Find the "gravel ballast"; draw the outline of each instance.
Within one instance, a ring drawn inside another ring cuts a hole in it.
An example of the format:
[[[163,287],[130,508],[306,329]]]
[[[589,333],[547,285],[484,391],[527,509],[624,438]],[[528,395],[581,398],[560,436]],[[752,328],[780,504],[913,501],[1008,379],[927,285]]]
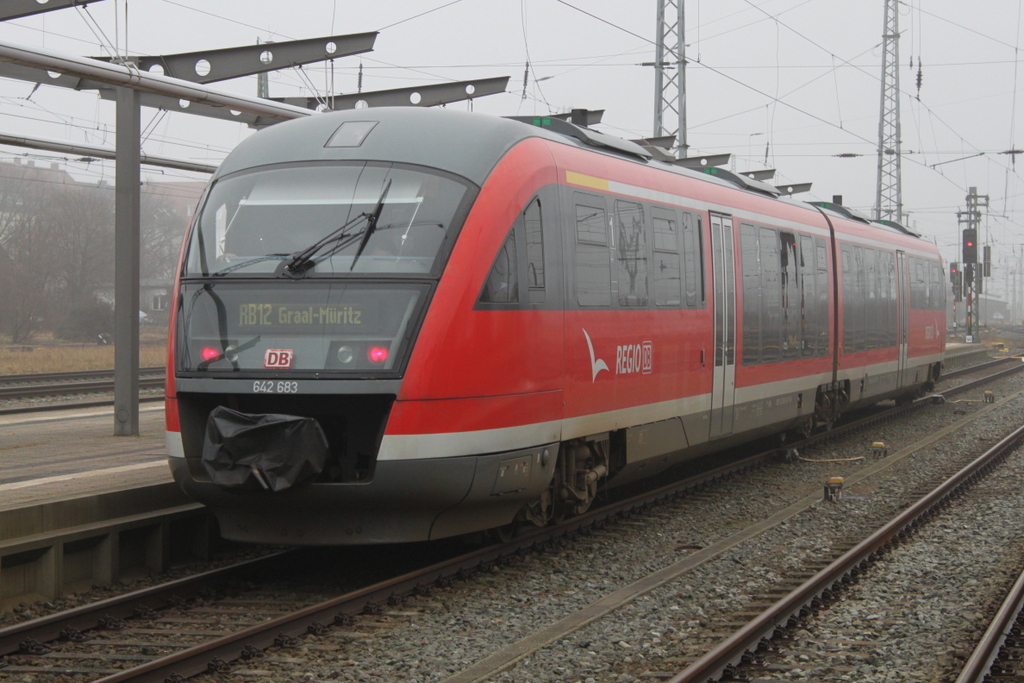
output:
[[[953,403],[926,409],[800,454],[810,461],[866,456],[862,461],[777,463],[712,486],[573,540],[561,549],[529,555],[515,565],[479,573],[429,597],[417,597],[380,615],[359,617],[352,626],[305,640],[297,650],[272,650],[247,680],[440,681],[530,634],[675,561],[820,490],[828,476],[850,476],[871,462],[870,443],[882,439],[893,453],[983,408],[980,390]],[[896,515],[924,485],[930,488],[964,461],[966,454],[978,454],[1022,422],[1024,397],[1013,397],[938,443],[904,458],[873,478],[847,488],[840,503],[820,503],[613,612],[535,651],[489,681],[609,681],[656,680],[658,673],[674,672],[729,633],[750,601],[762,600],[783,576],[827,555],[850,536],[864,535],[865,520]],[[934,615],[962,613],[963,596],[946,597],[940,583],[948,568],[910,560],[910,564],[941,578],[927,599],[929,619],[918,630],[941,627]],[[964,652],[934,629],[915,656],[947,667]],[[950,525],[950,533],[973,542],[989,531],[987,512]],[[988,617],[981,604],[962,623],[964,636],[978,637]],[[1024,388],[1024,378],[1017,376],[988,387],[998,400]],[[1017,552],[1009,522],[1003,536],[994,536],[991,545]],[[992,495],[986,501],[1012,516],[1013,506]],[[859,673],[836,670],[837,680],[864,680]],[[1001,585],[1003,571],[996,578],[975,577],[979,585]],[[858,665],[877,668],[878,681],[891,680],[882,666],[865,662]],[[896,657],[903,669],[912,666],[910,650]],[[910,570],[903,572],[908,581],[921,580]],[[819,681],[824,670],[812,674],[805,675]],[[793,669],[785,677],[804,676]],[[964,558],[966,568],[979,562]]]

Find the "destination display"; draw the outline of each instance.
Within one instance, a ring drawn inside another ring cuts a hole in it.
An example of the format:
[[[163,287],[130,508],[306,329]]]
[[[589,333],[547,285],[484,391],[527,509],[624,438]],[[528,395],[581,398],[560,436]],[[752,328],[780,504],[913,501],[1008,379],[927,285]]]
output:
[[[362,308],[350,305],[337,306],[267,303],[243,303],[238,306],[237,322],[239,326],[250,327],[304,326],[306,325],[359,326],[366,324]]]
[[[183,283],[181,289],[178,364],[182,372],[300,371],[307,370],[347,372],[392,371],[403,361],[410,337],[410,326],[417,324],[428,286],[422,283],[383,283],[292,282],[240,283],[226,281],[213,284]]]

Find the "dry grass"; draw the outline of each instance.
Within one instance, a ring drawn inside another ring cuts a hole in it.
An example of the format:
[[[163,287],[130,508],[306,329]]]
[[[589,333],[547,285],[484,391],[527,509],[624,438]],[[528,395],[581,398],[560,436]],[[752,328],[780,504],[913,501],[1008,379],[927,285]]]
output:
[[[6,346],[0,346],[0,375],[114,369],[114,347],[93,345],[31,346]],[[140,367],[163,366],[166,361],[166,349],[164,343],[144,343],[140,348]]]

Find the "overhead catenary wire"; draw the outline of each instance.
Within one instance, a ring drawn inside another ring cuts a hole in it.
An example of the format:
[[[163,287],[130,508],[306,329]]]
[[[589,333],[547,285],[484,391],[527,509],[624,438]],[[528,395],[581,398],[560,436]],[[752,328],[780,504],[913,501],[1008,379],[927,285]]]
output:
[[[103,31],[101,26],[95,20],[89,11],[89,5],[80,6],[75,5],[75,8],[83,19],[86,26],[92,32],[98,43],[101,49],[107,52],[108,56],[117,60],[117,49]]]
[[[1021,3],[1018,3],[1018,10],[1016,26],[1014,53],[1013,92],[1011,108],[1009,137],[1010,143],[1010,150],[1016,150],[1015,134],[1016,132],[1016,112],[1018,88],[1019,55],[1020,55],[1019,45],[1021,26],[1022,10]],[[1009,180],[1010,174],[1008,170],[1005,176],[1004,187],[1004,197],[1009,194]],[[1011,167],[1015,170],[1016,155],[1011,155]]]
[[[833,59],[830,54],[829,60],[811,60],[822,62],[832,61],[832,64],[823,64],[821,78],[829,78],[833,81],[832,86],[838,89],[834,99],[837,110],[832,110],[829,106],[823,111],[818,111],[818,106],[797,98],[791,98],[792,103],[797,105],[796,109],[805,108],[820,114],[826,119],[836,122],[838,130],[851,127],[856,129],[859,113],[852,99],[846,99],[845,95],[848,91],[844,88],[846,75],[851,75],[859,69],[870,69],[872,65],[864,64],[859,64],[856,58],[851,59],[847,65],[837,58]],[[388,64],[383,60],[376,61],[373,58],[366,60],[365,68],[372,71],[380,79],[416,78],[421,76],[425,78],[441,77],[445,78],[453,75],[453,69],[460,68],[486,68],[486,65],[457,65],[431,64],[429,59],[417,61],[410,66],[408,61],[402,65],[394,64]],[[567,60],[547,59],[545,55],[535,53],[538,48],[537,38],[539,29],[535,26],[531,26],[530,37],[534,38],[531,44],[532,52],[531,69],[537,71],[538,75],[549,76],[554,72],[602,69],[601,77],[610,69],[628,67],[628,64],[616,64],[629,61],[628,59],[617,59],[613,57],[600,64],[595,60],[591,59],[579,60],[575,63],[571,63]],[[918,112],[918,119],[923,123],[923,132],[919,131],[916,141],[918,149],[928,152],[928,157],[916,156],[930,164],[948,157],[941,156],[941,152],[950,148],[950,143],[943,131],[947,128],[944,124],[926,114],[923,107]],[[789,98],[783,93],[791,81],[786,78],[791,74],[786,71],[792,69],[792,74],[800,73],[808,68],[813,68],[814,64],[785,64],[777,59],[774,64],[749,64],[745,65],[723,64],[715,64],[713,58],[709,66],[714,66],[719,73],[726,73],[737,76],[738,80],[758,85],[754,79],[762,77],[754,71],[749,71],[750,76],[745,75],[742,69],[759,69],[770,68],[774,70],[776,74],[782,73],[782,87],[777,95],[778,99],[785,100]],[[778,107],[778,102],[772,104],[778,109],[778,115],[775,121],[776,127],[775,131],[776,139],[771,148],[780,155],[790,156],[803,150],[814,153],[810,147],[799,147],[788,145],[784,139],[783,131],[787,130],[792,119],[785,115],[786,107]],[[320,67],[311,64],[305,69],[305,73],[296,72],[294,76],[289,72],[281,72],[282,89],[296,88],[304,90],[310,88],[304,79],[316,72],[315,81],[322,89],[324,86],[318,69],[323,68],[326,73],[331,67],[327,65]],[[710,20],[698,22],[700,40],[704,47],[705,56],[712,48],[709,41],[713,39],[721,41],[711,33],[722,35],[721,31],[713,30],[723,27],[722,18],[711,16]],[[742,9],[734,12],[722,12],[725,18],[734,17],[727,22],[733,25],[727,30],[734,31],[737,24],[750,25],[746,23],[756,13],[758,22],[767,21],[763,12],[747,3]],[[454,7],[459,7],[469,3],[455,4],[441,0],[436,0],[432,3],[423,3],[424,7],[417,8],[417,12],[401,21],[409,21],[425,13],[419,10],[436,11],[449,11]],[[186,9],[190,11],[202,10],[211,15],[217,15],[217,6],[213,6],[193,0],[181,0],[169,3],[182,7],[192,5]],[[559,104],[556,100],[564,99],[555,94],[559,91],[547,84],[541,83],[541,92],[534,90],[534,94],[545,95],[551,106]],[[785,11],[791,14],[776,13],[777,16],[781,15],[785,23],[790,23],[801,26],[795,18],[788,22],[784,18],[794,16],[791,11],[797,7],[801,7],[807,4],[798,0],[787,0]],[[956,126],[960,125],[959,120],[936,102],[931,102],[943,119]],[[990,151],[992,144],[970,131],[967,136],[974,145],[983,149]],[[822,134],[823,138],[839,138],[839,141],[828,143],[836,145],[845,145],[846,141],[841,138],[845,136],[830,135],[827,131]],[[577,0],[568,0],[560,5],[572,7],[576,5],[585,9],[591,9]],[[338,74],[346,74],[343,78],[355,77],[355,69],[346,70],[338,67]],[[920,138],[929,139],[930,133],[934,133],[936,138],[935,142],[926,148]],[[535,10],[529,17],[536,19],[539,3],[528,5],[527,9]],[[711,5],[699,7],[705,17],[711,14]],[[831,42],[823,41],[827,46],[833,47],[833,51],[845,55],[850,53],[846,50],[836,50]],[[962,60],[948,59],[945,61],[950,64],[958,63],[965,64],[972,60],[966,59]],[[948,174],[959,180],[959,173],[953,173],[950,167],[938,167],[941,169],[945,168]],[[514,64],[517,70],[523,69],[523,61],[508,60]],[[859,141],[855,138],[850,138],[856,145],[863,144],[867,147],[867,142]],[[337,2],[330,2],[332,12],[337,12]],[[168,133],[173,136],[176,127],[172,124],[168,129]],[[1012,195],[1014,189],[1011,185],[1008,191],[1004,191],[1003,195]],[[245,24],[247,17],[241,16],[241,22],[235,21],[237,25]],[[920,41],[917,32],[915,32],[915,45],[919,47]],[[545,101],[537,99],[538,107],[545,106]],[[229,134],[225,137],[230,146],[233,136]],[[425,74],[410,71],[410,68],[417,69],[421,72],[434,72]],[[995,161],[1010,162],[1010,160],[999,157]],[[246,133],[245,129],[239,128],[239,136]],[[636,34],[642,34],[646,32],[634,28]],[[772,87],[764,87],[765,91],[772,92]],[[51,106],[50,102],[43,100],[43,104]],[[997,60],[982,60],[975,61],[995,62]],[[97,131],[94,135],[101,135],[103,131]],[[264,25],[261,30],[265,32],[268,28]],[[764,119],[763,115],[758,117],[759,122]],[[590,51],[597,53],[602,51],[598,49]],[[604,55],[598,55],[596,59],[602,59]],[[832,98],[821,100],[823,104]],[[760,103],[757,108],[763,107],[765,103]],[[626,128],[632,128],[631,124],[626,124]],[[811,33],[812,37],[817,37],[816,33]],[[824,112],[830,111],[835,113],[829,114]],[[212,20],[206,23],[217,23]],[[611,49],[606,52],[617,52]],[[153,142],[157,139],[154,133]],[[249,18],[249,22],[257,20]],[[443,10],[446,6],[450,10]],[[919,22],[915,21],[915,28]],[[934,68],[932,65],[930,60],[930,68]],[[842,147],[843,150],[851,147]],[[94,16],[100,16],[93,12]],[[726,106],[729,100],[725,100]],[[45,118],[51,118],[48,114]],[[76,120],[72,123],[80,123]],[[591,11],[594,15],[598,13]],[[549,65],[556,68],[549,68]],[[55,125],[64,125],[59,123]]]
[[[526,4],[525,0],[520,0],[520,17],[526,60],[527,70],[533,78],[533,82],[541,101],[551,109],[550,105],[547,100],[540,85],[540,80],[530,66],[531,60],[527,27]],[[524,95],[526,90],[524,85]]]
[[[705,62],[692,62],[709,70],[735,83],[767,98],[773,103],[782,105],[856,137],[866,142],[875,144],[868,139],[844,127],[785,101],[779,97],[773,97],[764,91],[749,85],[738,79],[727,75],[723,70],[714,68]],[[573,5],[565,0],[556,1],[617,29],[653,45],[653,41],[628,29]],[[936,115],[927,104],[922,102],[923,106],[964,143],[970,144],[966,139]],[[968,183],[966,179],[960,183],[955,182],[943,173],[937,173],[940,177],[956,186],[960,191],[965,191]],[[748,0],[744,0],[747,4],[776,21],[780,25],[791,28],[773,15],[767,13]],[[806,39],[808,42],[831,55],[833,53],[795,29],[791,29],[795,33]],[[933,171],[937,171],[918,161],[910,159],[911,162]],[[879,76],[868,72],[864,72],[875,80],[880,80]],[[725,117],[716,115],[716,121],[720,121]],[[901,90],[901,95],[910,95],[905,91]],[[844,58],[844,63],[853,64]]]

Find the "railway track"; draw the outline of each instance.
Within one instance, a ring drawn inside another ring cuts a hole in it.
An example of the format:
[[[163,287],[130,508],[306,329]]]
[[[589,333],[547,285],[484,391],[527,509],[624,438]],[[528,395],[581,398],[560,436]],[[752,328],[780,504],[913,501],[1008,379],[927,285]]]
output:
[[[123,605],[77,612],[66,616],[59,614],[0,630],[0,650],[9,671],[41,674],[47,670],[70,677],[89,661],[94,672],[103,671],[101,681],[153,681],[176,680],[209,670],[223,672],[232,668],[262,666],[275,658],[265,651],[285,652],[303,634],[325,634],[333,627],[344,631],[356,615],[393,608],[409,598],[477,571],[487,572],[532,550],[558,547],[576,534],[602,533],[599,528],[633,511],[649,509],[652,505],[777,459],[778,450],[773,449],[607,506],[552,528],[538,529],[503,544],[486,547],[411,569],[386,581],[372,583],[297,610],[271,608],[267,595],[258,594],[264,610],[217,605],[213,597],[185,598],[125,596]],[[641,584],[625,587],[594,606],[550,625],[528,643],[513,643],[451,681],[478,681],[516,661],[524,652],[554,640],[692,569],[759,531],[753,527],[713,544],[655,573]],[[878,414],[794,445],[807,448],[811,441],[830,439],[884,419]],[[1019,361],[1006,370],[944,392],[946,399],[1022,369]],[[225,616],[240,610],[268,615],[262,622],[244,625]],[[196,626],[188,604],[193,614],[205,610],[221,619],[216,628]],[[94,641],[85,653],[78,650],[73,624],[77,632],[91,634]],[[191,643],[169,638],[166,624],[191,634]],[[928,403],[927,399],[886,412],[891,417]],[[237,626],[232,632],[215,636],[229,621]],[[163,629],[146,626],[166,619]],[[227,581],[231,570],[223,571],[218,580]],[[194,595],[202,595],[202,589],[192,589]],[[192,626],[182,625],[191,618]]]
[[[968,367],[949,372],[942,375],[941,381],[947,381],[971,375],[980,372],[997,369],[1008,365],[1017,364],[1024,362],[1021,357],[1012,356],[994,359]]]
[[[22,384],[26,385],[39,384],[48,384],[58,382],[72,382],[108,379],[113,381],[114,370],[94,370],[85,371],[0,375],[0,386]],[[140,374],[155,374],[164,372],[164,366],[140,367]]]
[[[25,375],[0,375],[0,399],[19,399],[83,393],[105,392],[114,391],[114,370],[100,370],[77,372],[29,374]],[[164,368],[159,367],[140,368],[140,386],[149,388],[163,385]]]
[[[996,680],[1005,683],[1016,681],[1024,681],[1024,667],[1021,662],[1024,658],[1024,571],[1015,582],[957,678],[955,683],[983,683]]]
[[[724,678],[750,680],[748,671],[741,671],[741,664],[759,666],[762,653],[771,649],[771,639],[787,635],[786,629],[799,627],[807,617],[835,600],[845,584],[852,582],[878,560],[913,533],[914,529],[993,468],[1024,441],[1024,427],[1020,427],[1002,439],[997,444],[947,479],[908,508],[833,560],[765,610],[739,627],[734,633],[671,679],[670,683],[702,682]]]

